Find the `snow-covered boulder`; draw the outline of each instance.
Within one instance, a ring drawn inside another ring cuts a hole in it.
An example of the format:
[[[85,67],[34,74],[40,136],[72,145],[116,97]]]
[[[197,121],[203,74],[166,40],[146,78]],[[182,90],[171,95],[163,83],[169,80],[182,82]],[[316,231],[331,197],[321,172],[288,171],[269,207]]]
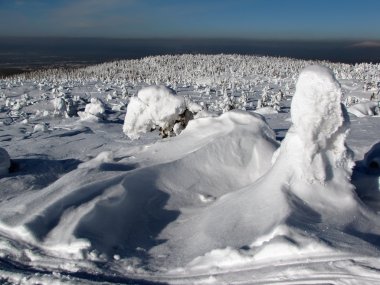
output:
[[[187,102],[183,96],[176,95],[176,93],[170,88],[163,86],[150,86],[140,90],[136,97],[131,98],[130,102],[127,107],[127,112],[125,118],[123,129],[124,133],[131,139],[138,139],[141,133],[145,133],[153,129],[159,128],[163,137],[170,135],[173,131],[177,134],[183,129],[185,128],[189,120],[193,119],[194,114],[198,112],[202,109],[199,105],[191,102]],[[178,122],[182,125],[177,125],[174,129],[174,127]]]
[[[85,106],[85,108],[84,112],[78,112],[79,117],[83,120],[99,120],[104,119],[106,108],[105,110],[105,105],[100,99],[96,98],[91,98],[91,99],[90,103]]]
[[[0,147],[0,177],[4,176],[4,175],[8,174],[10,166],[11,166],[10,157],[8,153],[5,149]]]
[[[349,107],[348,110],[348,112],[356,116],[357,117],[361,117],[378,115],[380,114],[378,102],[370,101],[368,102],[364,102],[358,103]]]

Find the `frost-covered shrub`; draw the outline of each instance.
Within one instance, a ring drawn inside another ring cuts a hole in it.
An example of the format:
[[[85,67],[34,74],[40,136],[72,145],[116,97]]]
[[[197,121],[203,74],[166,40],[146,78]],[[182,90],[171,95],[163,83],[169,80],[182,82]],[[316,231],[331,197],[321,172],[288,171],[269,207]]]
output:
[[[0,147],[0,177],[5,175],[8,174],[10,166],[11,166],[10,157],[8,153],[5,149]]]
[[[302,71],[296,85],[296,91],[291,104],[291,116],[293,124],[292,128],[289,132],[293,132],[301,138],[305,157],[304,161],[305,163],[301,170],[307,180],[316,180],[322,182],[329,178],[329,172],[327,158],[323,151],[330,150],[334,150],[333,166],[346,165],[348,173],[352,165],[349,153],[345,145],[345,140],[349,127],[349,118],[343,104],[341,104],[342,91],[339,83],[331,70],[325,67],[317,65],[313,65],[306,68]]]
[[[354,96],[349,96],[345,99],[344,104],[347,108],[355,104],[359,103],[359,98],[358,98]]]
[[[105,111],[106,111],[104,103],[99,99],[97,98],[91,98],[91,99],[90,103],[85,106],[85,108],[84,112],[78,112],[79,117],[83,120],[99,120],[104,119],[105,115]]]
[[[67,95],[62,95],[64,96],[56,97],[53,101],[54,111],[54,115],[64,116],[69,117],[76,116],[77,114],[77,102],[73,102],[75,101]]]
[[[132,97],[128,106],[123,128],[124,133],[131,139],[137,139],[141,133],[145,133],[154,129],[159,128],[162,137],[166,137],[175,134],[179,134],[181,130],[185,128],[189,120],[193,119],[194,114],[199,112],[202,109],[199,105],[187,100],[182,96],[176,95],[175,91],[164,86],[158,86],[154,85],[141,89],[138,93],[136,97]]]

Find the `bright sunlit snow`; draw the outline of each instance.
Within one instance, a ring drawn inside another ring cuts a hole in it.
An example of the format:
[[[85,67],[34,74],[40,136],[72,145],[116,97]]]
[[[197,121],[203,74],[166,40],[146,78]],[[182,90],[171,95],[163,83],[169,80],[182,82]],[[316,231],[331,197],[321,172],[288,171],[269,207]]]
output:
[[[139,60],[121,61],[67,71],[57,69],[13,76],[0,80],[0,281],[19,284],[144,284],[148,282],[170,284],[317,284],[376,284],[380,282],[380,224],[378,214],[380,210],[380,164],[378,95],[380,66],[375,64],[353,65],[266,57],[231,55],[183,55],[150,57]]]

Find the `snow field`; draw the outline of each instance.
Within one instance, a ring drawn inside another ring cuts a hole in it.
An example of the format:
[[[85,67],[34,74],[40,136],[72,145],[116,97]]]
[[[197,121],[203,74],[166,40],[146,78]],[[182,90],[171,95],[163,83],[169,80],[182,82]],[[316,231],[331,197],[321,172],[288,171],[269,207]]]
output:
[[[342,103],[349,94],[366,99],[367,91],[360,91],[364,72],[368,72],[367,79],[376,80],[377,65],[332,65],[334,71],[317,64],[301,70],[297,80],[275,72],[277,66],[287,68],[289,74],[297,74],[306,62],[265,58],[230,56],[183,56],[178,65],[201,59],[199,77],[188,68],[188,77],[177,78],[168,83],[175,91],[155,84],[172,74],[166,64],[155,78],[146,67],[165,62],[169,66],[176,57],[160,57],[80,69],[66,83],[57,72],[55,85],[68,86],[49,91],[46,84],[38,84],[40,91],[34,89],[38,77],[47,75],[35,74],[36,82],[3,80],[2,91],[8,103],[0,113],[3,119],[1,143],[19,162],[21,174],[24,145],[39,151],[43,149],[62,158],[76,157],[75,165],[62,169],[62,175],[30,192],[30,176],[14,173],[2,178],[3,185],[20,185],[17,196],[2,188],[0,212],[1,253],[3,257],[36,268],[61,272],[82,271],[91,275],[95,270],[105,278],[111,274],[177,284],[210,282],[218,285],[222,280],[250,282],[253,275],[271,282],[279,282],[297,276],[301,279],[314,274],[336,283],[343,271],[353,283],[361,278],[370,282],[379,281],[364,268],[378,272],[379,246],[375,238],[380,232],[375,205],[363,204],[361,194],[376,199],[376,183],[370,186],[368,181],[378,181],[378,147],[368,148],[378,140],[375,131],[364,141],[349,133],[351,118],[354,128],[370,126],[376,131],[377,118],[368,113],[366,117],[349,116]],[[226,73],[212,69],[228,62],[233,68],[242,61],[259,63],[258,67],[245,66],[235,71],[236,77],[230,86],[223,79]],[[62,100],[49,100],[59,91],[75,101],[80,119],[68,115]],[[16,114],[9,107],[17,104],[17,89],[29,89],[31,94]],[[359,171],[354,169],[352,179],[357,189],[350,182],[355,161],[346,142],[356,142],[351,147],[364,155]],[[123,81],[122,71],[132,78],[133,74],[120,67],[134,67],[140,64],[142,73],[132,82]],[[162,127],[178,135],[161,140],[151,129]],[[91,81],[87,72],[99,73],[110,67],[102,84]],[[187,110],[197,115],[181,128],[176,121]],[[260,99],[267,105],[261,115],[252,112]],[[36,106],[42,106],[49,115],[33,117]],[[274,263],[285,269],[278,274],[266,266]],[[200,82],[202,72],[215,71],[214,76]],[[272,102],[282,89],[286,95],[279,100],[279,107]],[[263,70],[253,76],[245,72],[259,67]],[[246,103],[241,105],[235,104],[244,94]],[[46,126],[47,130],[32,132],[39,125]],[[248,110],[225,110],[226,105]],[[131,138],[141,138],[132,141],[123,136],[122,129]],[[291,263],[297,263],[304,271],[297,271]],[[287,133],[280,144],[277,140],[282,133]],[[43,91],[50,99],[38,98]],[[2,276],[19,277],[3,271]],[[73,78],[83,76],[79,85]],[[216,64],[208,67],[207,60]],[[77,147],[69,147],[72,140]]]

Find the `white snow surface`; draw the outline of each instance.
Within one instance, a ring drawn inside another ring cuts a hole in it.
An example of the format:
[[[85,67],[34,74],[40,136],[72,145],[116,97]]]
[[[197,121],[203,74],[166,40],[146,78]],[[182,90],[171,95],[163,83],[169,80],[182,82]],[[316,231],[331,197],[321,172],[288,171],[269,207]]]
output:
[[[348,110],[348,112],[353,114],[358,117],[361,117],[379,115],[380,113],[379,108],[379,104],[378,102],[370,101],[368,102],[364,102],[358,103],[349,107]]]
[[[176,284],[379,284],[380,226],[377,213],[380,209],[378,116],[350,117],[342,104],[347,96],[364,99],[368,94],[360,88],[367,79],[377,79],[379,65],[361,65],[351,66],[326,63],[330,68],[294,60],[221,55],[215,56],[167,56],[89,67],[52,80],[49,73],[36,73],[32,82],[22,76],[0,80],[0,145],[12,155],[12,171],[0,179],[0,281],[13,284],[144,284],[148,282]],[[162,139],[150,128],[171,125],[186,108],[197,115],[178,136]],[[78,119],[73,112],[68,116],[49,116],[64,108],[60,104],[52,105],[50,99],[58,93],[68,102],[75,102],[75,107],[94,117],[91,121]],[[253,112],[262,91],[269,97],[279,94],[280,89],[286,94],[277,104],[278,112],[258,114]],[[231,101],[244,99],[240,109],[223,113],[219,102],[227,94]],[[131,141],[123,135],[123,126],[140,139]],[[139,75],[144,82],[135,82],[134,68],[140,68]],[[104,80],[99,82],[85,76],[87,72]],[[119,67],[128,67],[127,72],[118,76]],[[44,131],[33,131],[36,125],[46,126]],[[188,81],[173,80],[177,74]],[[163,82],[172,89],[160,85],[146,86]],[[223,70],[234,72],[236,76],[227,75]],[[125,81],[130,74],[134,79]],[[205,78],[210,71],[214,75]]]

